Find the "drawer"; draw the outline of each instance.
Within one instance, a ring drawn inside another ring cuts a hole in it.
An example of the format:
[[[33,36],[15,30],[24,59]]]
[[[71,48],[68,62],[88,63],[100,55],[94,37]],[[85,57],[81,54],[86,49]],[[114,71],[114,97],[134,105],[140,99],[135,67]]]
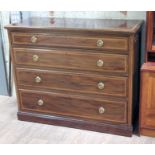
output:
[[[92,71],[106,72],[121,73],[126,73],[127,75],[128,69],[128,56],[124,55],[109,54],[99,53],[90,53],[79,51],[74,50],[74,51],[57,50],[33,49],[15,48],[13,49],[14,53],[15,63],[21,65],[29,65],[47,67],[52,67],[68,69],[74,69]]]
[[[58,34],[58,35],[42,33],[25,33],[13,32],[12,35],[12,43],[15,44],[32,45],[49,46],[68,47],[85,48],[92,49],[90,48],[101,49],[105,49],[120,50],[127,51],[128,49],[128,39],[127,37],[123,37],[111,36],[110,35],[106,36],[95,37],[79,36],[65,36]]]
[[[115,102],[109,101],[111,102],[102,100],[104,101],[93,99],[95,100],[89,100],[91,99],[81,97],[69,96],[62,94],[54,93],[38,92],[21,90],[19,91],[21,103],[21,110],[23,111],[38,112],[38,113],[51,114],[61,115],[75,117],[79,117],[81,118],[94,120],[101,121],[108,121],[122,123],[126,123],[127,111],[127,109],[126,102],[119,102],[113,101]]]
[[[71,72],[55,71],[31,69],[26,69],[18,68],[16,71],[17,77],[17,81],[18,85],[30,86],[38,88],[59,89],[64,90],[68,90],[85,93],[93,93],[107,95],[119,96],[126,97],[127,95],[127,81],[128,81],[126,77],[117,77],[103,76],[88,74],[77,73]]]

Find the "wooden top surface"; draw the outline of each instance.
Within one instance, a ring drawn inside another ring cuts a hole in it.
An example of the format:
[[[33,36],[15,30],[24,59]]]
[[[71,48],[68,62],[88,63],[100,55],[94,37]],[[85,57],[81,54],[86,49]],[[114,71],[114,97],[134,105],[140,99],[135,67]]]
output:
[[[107,31],[119,32],[130,33],[134,33],[139,30],[143,22],[142,20],[130,20],[104,19],[82,19],[76,18],[78,19],[68,18],[56,18],[35,17],[31,18],[27,18],[29,19],[23,21],[20,23],[11,24],[6,26],[5,28],[10,29],[55,29],[60,30],[58,29],[65,30],[81,30],[102,31],[109,32]]]
[[[155,72],[155,62],[146,62],[148,63],[144,63],[141,68],[141,71],[150,71]]]

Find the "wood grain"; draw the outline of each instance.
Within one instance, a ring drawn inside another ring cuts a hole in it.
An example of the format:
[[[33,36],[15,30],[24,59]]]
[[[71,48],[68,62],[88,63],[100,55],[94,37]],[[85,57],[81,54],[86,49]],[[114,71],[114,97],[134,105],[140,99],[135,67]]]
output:
[[[92,93],[108,95],[126,97],[127,95],[127,91],[128,87],[127,85],[128,79],[125,77],[117,77],[103,76],[78,73],[53,71],[43,70],[39,70],[22,68],[18,68],[16,69],[17,79],[17,84],[21,86],[32,86],[36,88],[38,87],[43,88],[63,90],[69,90],[79,92],[88,93]],[[97,85],[101,82],[105,85],[103,89],[99,89]],[[36,76],[41,78],[41,82],[37,83],[35,80]]]
[[[13,31],[12,36],[12,42],[13,44],[30,45],[43,46],[64,47],[81,48],[94,49],[98,49],[102,50],[105,49],[109,49],[124,50],[124,51],[128,50],[128,38],[124,37],[120,37],[108,36],[94,37],[76,36],[65,36],[60,33],[54,34],[54,36],[51,32],[51,34],[47,33],[14,33]],[[97,42],[98,40],[102,40],[103,42],[103,46],[99,47],[97,46]],[[38,40],[34,43],[32,43],[31,39],[34,35],[37,39]]]
[[[92,54],[89,50],[89,52],[73,50],[72,51],[68,50],[54,50],[36,49],[18,48],[14,48],[13,51],[16,65],[27,65],[28,67],[32,66],[37,67],[50,67],[55,68],[70,69],[74,69],[87,71],[91,71],[106,72],[120,73],[128,74],[128,55],[110,54],[100,53],[92,51]],[[97,63],[98,59],[103,61],[103,66],[99,67],[98,68]],[[39,57],[37,62],[33,62],[33,56],[36,55]]]
[[[140,122],[140,131],[141,129],[141,128],[148,129],[146,128],[154,129],[155,127],[155,96],[155,89],[154,91],[155,85],[155,72],[153,71],[154,72],[147,71],[147,68],[145,64],[144,64],[142,68],[141,77],[141,105]],[[146,72],[145,70],[146,68]],[[147,80],[147,84],[146,82]]]
[[[19,90],[21,102],[21,110],[24,111],[33,112],[37,112],[47,114],[58,115],[63,116],[69,116],[73,118],[77,118],[95,120],[103,122],[106,121],[117,123],[126,123],[126,103],[103,101],[105,100],[96,100],[98,99],[91,100],[88,98],[79,98],[77,97],[54,93],[48,93],[32,91],[23,90]],[[99,113],[99,108],[102,107],[105,109],[105,112],[102,114]],[[44,104],[40,106],[37,103],[40,99],[44,101]]]
[[[154,23],[154,14],[155,16],[154,11],[148,11],[147,14],[147,23],[146,27],[148,27],[146,29],[147,33],[146,40],[147,38],[146,43],[146,50],[148,51],[152,51],[153,50],[152,47],[153,41],[153,37]]]
[[[153,136],[154,138],[155,134],[155,91],[155,62],[154,52],[155,54],[155,41],[155,12],[153,11],[149,11],[147,12],[146,31],[146,45],[145,62],[147,62],[143,64],[141,70],[141,75],[140,102],[140,122],[139,131],[141,135]]]
[[[139,38],[141,31],[142,21],[130,20],[131,21],[113,20],[101,20],[61,19],[55,19],[55,22],[50,23],[50,20],[46,18],[33,18],[18,24],[7,26],[11,48],[11,52],[14,68],[14,74],[16,85],[18,104],[18,119],[28,121],[59,125],[110,133],[127,136],[131,136],[134,128],[133,121],[135,120],[133,115],[137,112],[135,108],[137,104],[138,93],[134,93],[138,91],[138,85],[137,85],[139,70],[138,71],[139,65],[138,57],[140,50],[140,42]],[[42,94],[47,104],[44,109],[42,106],[37,113],[38,107],[32,103]],[[103,117],[97,114],[98,105],[104,106],[108,109],[107,116]],[[96,61],[100,59],[104,60],[104,64],[101,69],[96,66]],[[39,56],[39,61],[34,63],[31,58],[34,54]],[[24,92],[20,97],[21,88],[32,92],[32,94]],[[42,79],[39,83],[34,82],[37,75]],[[97,46],[98,39],[103,44],[101,47]],[[103,89],[98,89],[99,82],[104,87]],[[57,96],[51,95],[52,93],[61,94]],[[24,111],[23,107],[24,107],[30,110]],[[59,114],[59,116],[55,116],[53,112]],[[35,91],[40,91],[39,96]],[[56,104],[50,101],[55,100]],[[80,118],[83,118],[82,122]]]

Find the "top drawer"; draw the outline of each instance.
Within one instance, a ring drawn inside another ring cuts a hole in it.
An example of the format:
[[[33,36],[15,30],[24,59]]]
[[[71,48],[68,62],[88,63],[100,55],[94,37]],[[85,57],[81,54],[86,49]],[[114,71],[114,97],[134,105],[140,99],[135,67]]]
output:
[[[69,47],[83,48],[94,49],[105,49],[120,50],[127,51],[128,49],[128,38],[126,37],[107,36],[99,37],[95,37],[77,36],[67,36],[50,34],[40,33],[22,33],[16,32],[18,33],[13,32],[12,35],[12,43],[15,44],[31,45],[50,46]]]

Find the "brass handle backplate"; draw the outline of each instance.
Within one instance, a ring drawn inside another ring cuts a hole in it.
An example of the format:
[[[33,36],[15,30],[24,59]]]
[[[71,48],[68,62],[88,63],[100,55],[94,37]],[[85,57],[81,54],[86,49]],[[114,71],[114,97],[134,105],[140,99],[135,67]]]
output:
[[[40,107],[41,106],[44,104],[44,101],[41,99],[39,99],[37,103]]]
[[[31,42],[34,43],[36,43],[38,39],[36,36],[32,36],[31,38]]]
[[[38,83],[40,83],[42,81],[41,77],[37,76],[35,78],[35,82]]]
[[[99,39],[97,42],[97,47],[102,47],[104,43],[103,40]]]
[[[104,61],[102,60],[98,60],[96,64],[97,64],[98,67],[102,67],[104,65]]]
[[[39,56],[37,55],[33,55],[32,60],[33,58],[33,62],[37,62],[39,60]]]
[[[103,82],[99,82],[98,85],[98,89],[101,89],[99,90],[104,89],[104,85],[105,86]]]
[[[104,107],[100,107],[99,110],[99,114],[101,114],[105,113],[105,108]]]

